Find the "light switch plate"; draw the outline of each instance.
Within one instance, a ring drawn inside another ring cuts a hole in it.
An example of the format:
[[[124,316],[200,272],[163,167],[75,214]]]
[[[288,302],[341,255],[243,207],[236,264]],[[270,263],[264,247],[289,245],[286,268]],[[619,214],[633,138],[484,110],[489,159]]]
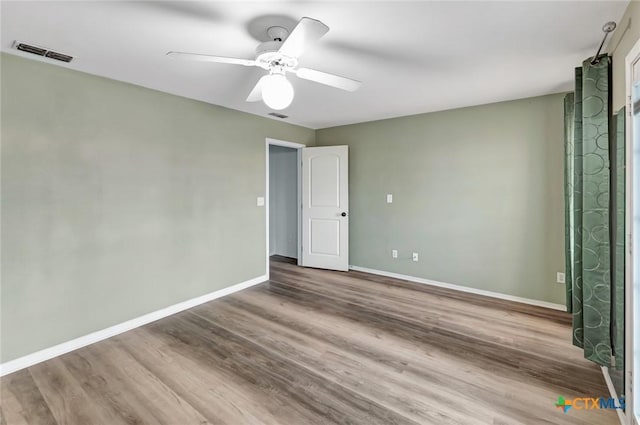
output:
[[[390,204],[391,203],[393,202],[393,195],[391,194],[387,194],[386,197],[386,202]]]
[[[419,260],[419,254],[415,252],[413,252],[412,260],[415,262],[418,262]]]
[[[264,206],[265,204],[265,198],[263,197],[257,197],[257,206]]]
[[[392,258],[398,258],[398,251],[394,249],[393,251],[392,249]]]

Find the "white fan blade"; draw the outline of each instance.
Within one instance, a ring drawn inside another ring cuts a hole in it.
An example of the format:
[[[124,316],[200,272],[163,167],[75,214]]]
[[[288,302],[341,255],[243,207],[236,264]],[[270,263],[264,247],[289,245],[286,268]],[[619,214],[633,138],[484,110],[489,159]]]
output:
[[[306,46],[316,41],[329,31],[329,27],[320,21],[307,17],[303,17],[285,40],[279,50],[279,52],[288,57],[297,58],[301,56]]]
[[[265,75],[260,78],[248,96],[246,100],[248,102],[253,102],[260,101],[262,98],[262,89],[265,80],[268,75]]]
[[[300,78],[316,82],[351,92],[355,91],[363,84],[359,81],[340,76],[306,68],[300,68],[293,72]]]
[[[255,66],[257,61],[246,59],[242,59],[226,57],[208,55],[188,53],[182,52],[172,52],[167,53],[166,55],[173,58],[199,61],[219,63],[234,64],[246,66]]]

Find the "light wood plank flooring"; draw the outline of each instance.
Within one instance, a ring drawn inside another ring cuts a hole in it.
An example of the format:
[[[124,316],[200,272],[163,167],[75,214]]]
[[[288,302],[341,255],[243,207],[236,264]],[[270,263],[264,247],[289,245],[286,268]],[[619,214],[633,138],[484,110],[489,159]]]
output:
[[[606,396],[608,392],[598,366],[583,359],[580,351],[570,345],[570,317],[564,313],[354,272],[344,273],[299,268],[283,259],[273,259],[271,281],[1,378],[1,424],[169,424],[176,425],[199,424],[435,424],[502,424],[506,425],[565,424],[617,424],[616,412],[604,410],[563,412],[553,406],[558,396]]]

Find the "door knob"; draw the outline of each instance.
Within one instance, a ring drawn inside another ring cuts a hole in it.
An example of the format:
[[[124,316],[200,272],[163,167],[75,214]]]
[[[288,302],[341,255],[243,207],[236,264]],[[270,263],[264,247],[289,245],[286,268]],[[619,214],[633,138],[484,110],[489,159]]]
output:
[[[341,215],[342,217],[346,217],[347,215],[347,213],[346,212],[342,212]]]

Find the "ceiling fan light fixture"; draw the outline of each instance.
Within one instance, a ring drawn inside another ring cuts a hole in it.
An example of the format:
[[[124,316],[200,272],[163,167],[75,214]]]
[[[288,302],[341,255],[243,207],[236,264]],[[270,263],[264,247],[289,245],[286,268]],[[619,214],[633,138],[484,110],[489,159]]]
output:
[[[277,110],[281,110],[286,108],[291,104],[294,97],[294,88],[284,75],[275,73],[266,77],[263,86],[261,95],[265,104],[272,109]]]
[[[291,103],[294,97],[294,88],[284,75],[290,73],[301,79],[352,92],[360,88],[361,82],[356,80],[329,73],[307,68],[298,68],[298,58],[303,54],[306,47],[318,40],[329,31],[329,27],[318,20],[306,17],[301,18],[290,32],[286,24],[281,25],[277,22],[288,22],[287,18],[281,19],[277,17],[275,21],[271,16],[269,26],[263,30],[259,28],[257,39],[266,40],[257,47],[255,59],[242,59],[229,57],[173,51],[166,53],[170,57],[216,63],[239,65],[250,67],[257,67],[269,72],[258,80],[246,99],[247,102],[256,102],[262,99],[267,106],[274,110],[281,110],[287,108]],[[250,29],[251,34],[255,33]]]

